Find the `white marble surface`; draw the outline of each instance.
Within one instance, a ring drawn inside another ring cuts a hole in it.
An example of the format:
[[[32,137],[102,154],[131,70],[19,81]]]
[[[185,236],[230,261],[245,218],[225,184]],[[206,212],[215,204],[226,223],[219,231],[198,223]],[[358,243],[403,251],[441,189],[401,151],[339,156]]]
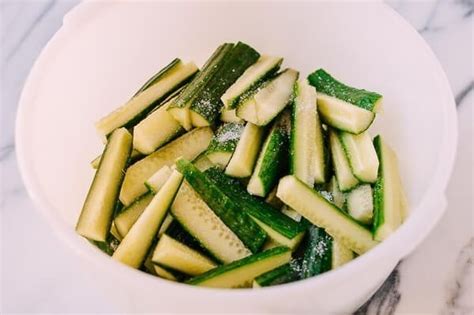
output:
[[[120,312],[114,305],[113,299],[105,295],[94,284],[95,279],[80,272],[82,263],[54,235],[45,221],[35,209],[22,184],[17,168],[14,143],[14,121],[18,99],[23,83],[34,60],[48,40],[60,26],[62,17],[77,1],[31,1],[2,0],[0,4],[1,67],[0,148],[1,282],[0,313],[79,313]],[[456,98],[459,122],[459,144],[458,155],[447,193],[449,202],[448,210],[438,226],[416,251],[399,265],[376,295],[357,314],[474,314],[473,273],[474,222],[473,217],[473,103],[474,99],[473,56],[473,30],[474,0],[446,1],[388,1],[391,6],[409,21],[424,37],[437,55],[447,74]]]

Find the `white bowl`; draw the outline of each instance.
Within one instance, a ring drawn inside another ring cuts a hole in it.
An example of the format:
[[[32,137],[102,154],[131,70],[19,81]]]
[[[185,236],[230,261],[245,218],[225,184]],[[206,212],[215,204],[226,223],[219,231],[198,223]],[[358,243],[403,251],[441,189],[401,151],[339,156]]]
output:
[[[170,311],[208,312],[290,312],[303,311],[314,313],[351,311],[363,302],[384,280],[400,259],[412,251],[436,224],[446,206],[445,189],[454,159],[457,135],[455,108],[452,94],[444,73],[432,52],[416,31],[388,7],[382,3],[278,2],[85,2],[65,16],[63,25],[43,51],[30,74],[21,98],[16,127],[18,158],[25,184],[31,196],[60,238],[68,243],[93,269],[99,279],[98,283],[116,296],[114,302],[123,312]],[[165,281],[114,262],[76,234],[73,229],[94,172],[88,163],[101,151],[102,145],[94,129],[94,121],[125,101],[154,72],[176,56],[201,63],[219,43],[238,40],[246,41],[262,52],[284,56],[286,65],[299,69],[303,76],[320,67],[326,68],[338,78],[355,86],[381,92],[385,97],[384,112],[378,116],[372,134],[380,131],[398,152],[403,179],[411,206],[412,215],[395,234],[371,251],[343,267],[308,280],[261,290],[216,290],[197,288]]]

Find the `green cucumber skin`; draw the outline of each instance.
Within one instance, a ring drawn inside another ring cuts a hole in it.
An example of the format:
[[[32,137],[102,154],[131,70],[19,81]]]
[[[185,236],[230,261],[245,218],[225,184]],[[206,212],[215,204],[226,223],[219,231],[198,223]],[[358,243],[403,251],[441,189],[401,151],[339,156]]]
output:
[[[216,185],[204,174],[197,169],[192,163],[183,159],[179,159],[176,163],[178,171],[182,173],[187,181],[203,200],[239,238],[253,253],[257,252],[261,247],[265,241],[267,236],[265,232],[246,214],[242,212],[240,206],[231,199]]]
[[[291,264],[289,263],[267,272],[257,277],[255,280],[261,287],[271,286],[281,284],[283,284],[295,281],[299,279],[299,275]]]
[[[235,45],[231,43],[224,43],[217,48],[211,56],[206,62],[202,69],[194,78],[188,85],[180,94],[173,104],[171,104],[170,108],[181,108],[186,107],[192,100],[201,90],[205,85],[213,76],[218,70],[222,64],[223,59],[233,47]]]
[[[143,86],[132,96],[136,96],[147,89],[162,78],[166,73],[179,63],[182,62],[179,58],[175,58],[167,65],[143,84]]]
[[[115,238],[114,236],[109,233],[105,242],[93,241],[89,241],[103,252],[109,256],[112,256],[118,246],[120,242],[120,241]]]
[[[219,127],[210,143],[205,155],[217,152],[228,152],[232,153],[235,149],[245,126],[241,123],[225,123]]]
[[[383,177],[384,179],[383,155],[381,151],[382,142],[380,135],[377,135],[373,141],[376,152],[380,162],[379,172],[378,177],[373,187],[373,198],[374,206],[373,210],[374,212],[373,223],[373,227],[372,231],[374,235],[379,227],[385,222],[384,213],[383,208],[384,210],[384,182]]]
[[[327,234],[323,229],[313,225],[308,230],[306,236],[305,248],[301,264],[301,278],[304,279],[323,273],[331,269],[332,263],[332,237]]]
[[[276,184],[279,178],[279,175],[283,173],[287,169],[288,159],[288,136],[285,131],[277,127],[276,127],[271,130],[260,154],[263,154],[263,159],[261,163],[261,167],[258,171],[257,175],[264,189],[264,195],[266,196]]]
[[[267,81],[271,78],[274,77],[279,70],[283,61],[282,57],[281,60],[275,67],[271,69],[256,81],[243,93],[231,101],[229,109],[233,109],[237,108],[240,103],[246,100],[249,96],[253,95],[258,88],[263,85],[263,83]]]
[[[190,279],[191,277],[188,275],[164,265],[153,262],[152,262],[153,264],[158,266],[164,269],[173,275],[176,279],[176,281],[180,282],[184,282]]]
[[[233,262],[229,264],[223,265],[213,269],[205,273],[195,277],[185,282],[188,284],[196,285],[207,280],[215,277],[227,272],[237,269],[246,265],[260,261],[289,251],[288,247],[280,246],[255,254]]]
[[[306,229],[308,225],[299,223],[286,216],[263,200],[249,194],[237,179],[228,176],[218,168],[214,167],[204,171],[210,180],[214,182],[216,186],[221,187],[227,196],[239,204],[243,211],[252,217],[254,217],[289,239],[293,238]]]
[[[180,82],[172,88],[169,92],[165,94],[160,98],[156,100],[152,103],[144,110],[138,114],[122,126],[130,130],[142,120],[150,113],[165,104],[167,99],[177,91],[181,89],[181,88],[189,83],[194,78],[195,74],[187,78],[187,79]],[[174,68],[179,62],[171,66],[171,63],[163,69],[167,71],[160,71],[160,78],[167,74],[166,73]],[[153,84],[156,83],[159,78],[155,78]],[[149,84],[146,88],[150,87],[152,84]],[[142,93],[145,89],[141,91]]]
[[[307,77],[310,84],[316,87],[317,91],[337,98],[343,101],[350,103],[359,107],[370,111],[374,111],[376,103],[382,98],[382,95],[362,89],[358,89],[353,87],[348,86],[338,81],[323,69],[318,69]]]
[[[257,61],[260,55],[256,50],[244,43],[238,42],[224,59],[224,64],[217,71],[213,77],[203,88],[202,92],[193,101],[191,108],[192,111],[198,114],[211,124],[214,123],[219,116],[223,104],[221,98],[227,89],[242,75],[245,70]]]

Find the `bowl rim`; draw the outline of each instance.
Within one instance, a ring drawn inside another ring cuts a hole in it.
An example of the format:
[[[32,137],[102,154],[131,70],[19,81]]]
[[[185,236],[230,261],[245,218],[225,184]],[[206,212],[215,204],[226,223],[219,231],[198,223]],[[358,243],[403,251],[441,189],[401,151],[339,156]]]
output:
[[[260,296],[274,292],[283,293],[292,290],[320,286],[325,286],[329,282],[341,282],[350,277],[353,273],[363,271],[365,266],[380,257],[394,255],[397,261],[412,251],[423,240],[439,221],[445,210],[446,206],[445,190],[453,167],[456,154],[457,142],[457,118],[455,102],[448,79],[437,58],[427,43],[415,29],[398,13],[385,3],[377,2],[372,5],[378,5],[380,10],[384,10],[398,22],[406,34],[413,37],[430,60],[436,79],[443,88],[443,122],[447,131],[440,140],[440,153],[438,159],[443,162],[437,164],[435,174],[431,183],[416,208],[421,210],[410,216],[399,229],[383,242],[368,252],[358,257],[346,265],[317,276],[287,284],[256,290],[235,290],[217,289],[196,287],[180,283],[176,283],[159,278],[129,267],[110,259],[110,257],[102,253],[98,256],[91,251],[95,249],[85,240],[81,238],[57,216],[53,214],[54,207],[50,203],[42,191],[41,186],[36,178],[31,164],[25,153],[27,149],[27,130],[25,120],[27,116],[29,103],[34,103],[36,90],[40,75],[47,66],[46,56],[51,55],[63,40],[69,27],[75,27],[81,20],[81,16],[88,13],[91,2],[86,1],[78,4],[64,16],[63,24],[48,42],[36,60],[26,80],[21,94],[17,111],[15,130],[15,143],[17,150],[17,160],[21,176],[26,189],[35,206],[53,228],[54,233],[77,254],[110,274],[116,267],[126,281],[142,281],[150,285],[161,286],[167,286],[167,290],[186,290],[198,295],[207,295],[211,290],[214,296],[241,297]],[[430,209],[430,215],[423,218],[421,208]],[[114,268],[108,268],[110,263],[115,264]],[[439,199],[430,198],[439,194]]]

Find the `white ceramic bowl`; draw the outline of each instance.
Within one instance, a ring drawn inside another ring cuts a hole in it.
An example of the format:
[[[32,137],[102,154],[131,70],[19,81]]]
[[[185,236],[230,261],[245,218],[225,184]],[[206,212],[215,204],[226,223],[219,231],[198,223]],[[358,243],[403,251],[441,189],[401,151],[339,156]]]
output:
[[[348,312],[360,305],[384,280],[399,260],[412,251],[429,232],[440,217],[446,206],[445,189],[454,159],[457,135],[455,108],[451,91],[443,71],[432,52],[416,31],[388,7],[382,3],[280,2],[156,2],[115,3],[106,1],[80,4],[65,17],[63,25],[44,50],[34,66],[23,92],[17,118],[17,146],[19,163],[25,184],[31,196],[60,238],[65,241],[92,267],[86,270],[97,274],[97,283],[116,297],[114,302],[123,312],[170,311],[208,312],[289,312],[304,311],[316,314],[327,312]],[[373,250],[341,268],[307,280],[262,290],[218,290],[204,289],[168,282],[116,263],[74,233],[74,226],[93,174],[89,161],[101,152],[102,145],[94,130],[93,122],[123,102],[150,76],[175,56],[201,63],[220,42],[238,40],[246,41],[262,52],[284,56],[285,64],[300,70],[304,76],[318,67],[325,67],[338,78],[353,85],[381,92],[385,96],[384,112],[378,116],[372,133],[381,132],[397,151],[412,213],[406,223],[392,236]]]

